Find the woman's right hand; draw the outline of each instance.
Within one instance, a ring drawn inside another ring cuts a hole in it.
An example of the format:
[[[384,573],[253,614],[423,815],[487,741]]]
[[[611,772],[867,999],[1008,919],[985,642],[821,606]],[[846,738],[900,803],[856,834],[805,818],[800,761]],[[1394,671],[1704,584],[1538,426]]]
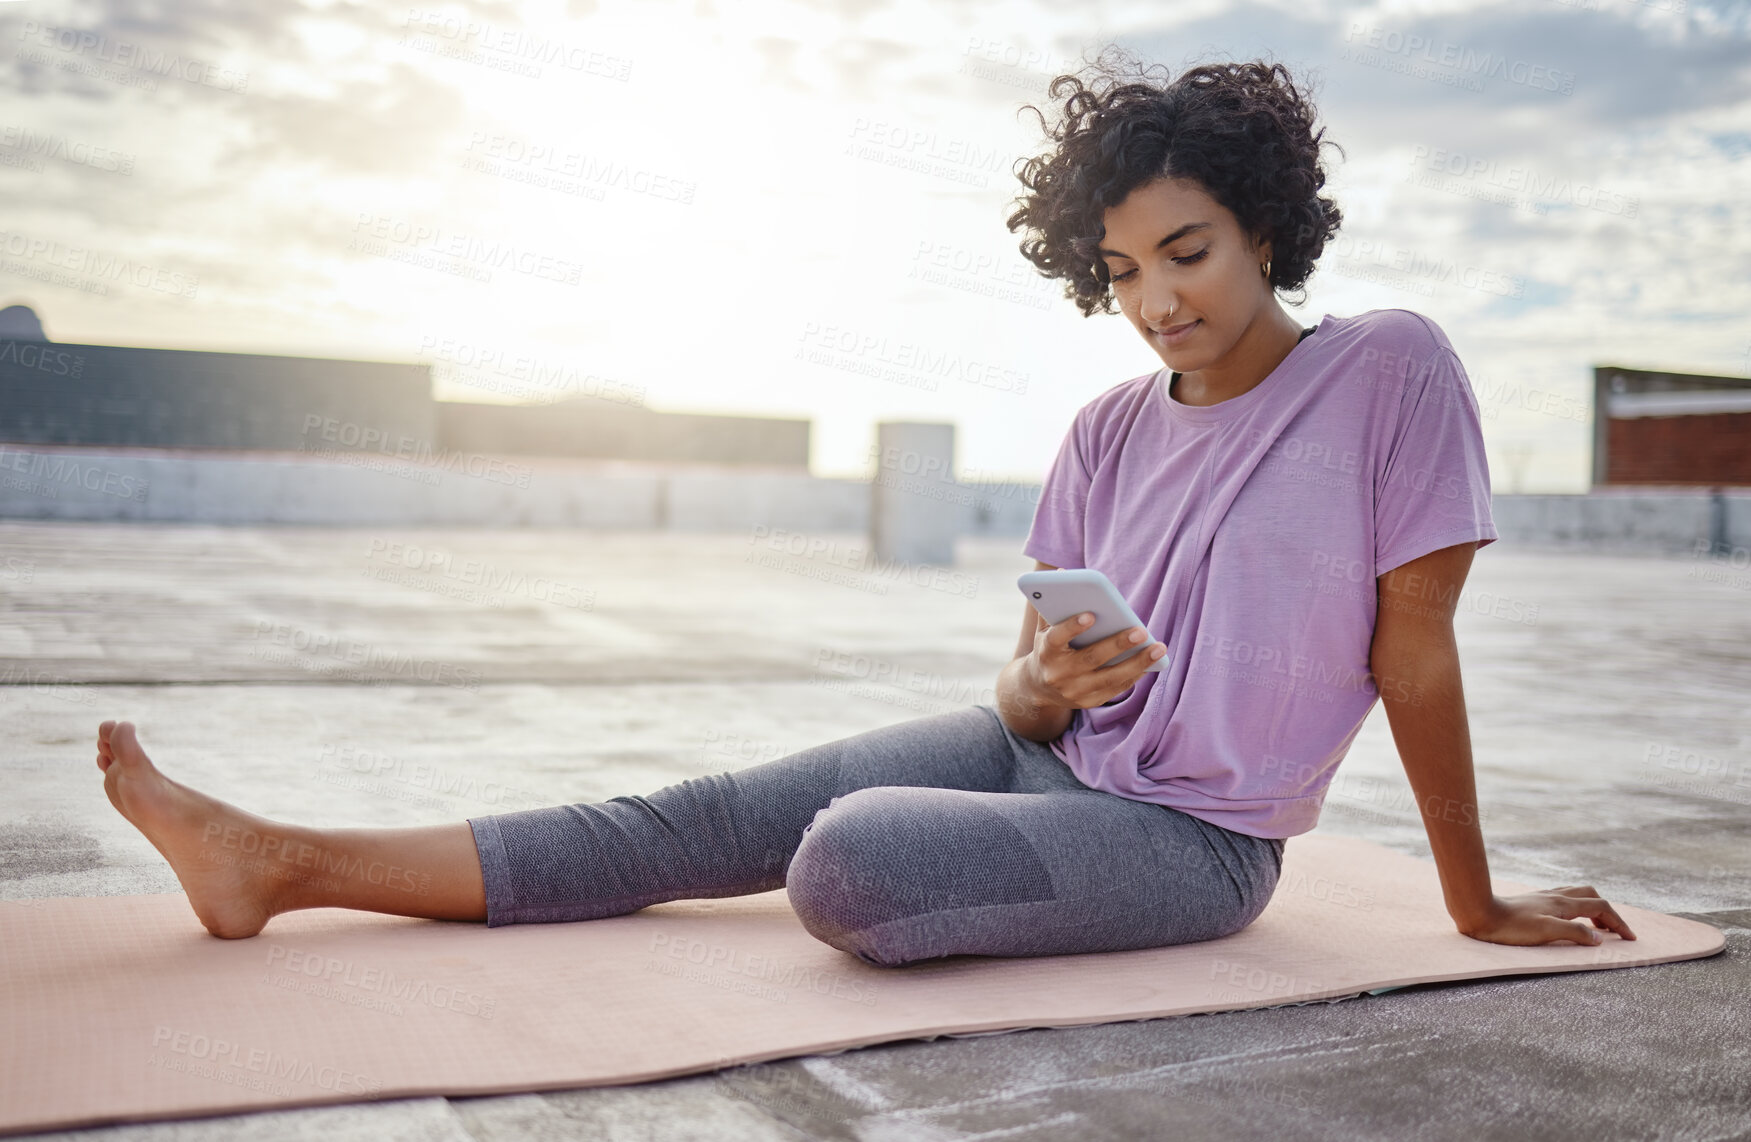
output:
[[[1070,709],[1099,707],[1130,688],[1152,663],[1167,651],[1160,642],[1109,667],[1101,665],[1150,637],[1142,626],[1129,627],[1078,649],[1068,644],[1092,623],[1092,613],[1082,612],[1036,632],[1033,649],[1028,657],[1027,676],[1038,702]]]

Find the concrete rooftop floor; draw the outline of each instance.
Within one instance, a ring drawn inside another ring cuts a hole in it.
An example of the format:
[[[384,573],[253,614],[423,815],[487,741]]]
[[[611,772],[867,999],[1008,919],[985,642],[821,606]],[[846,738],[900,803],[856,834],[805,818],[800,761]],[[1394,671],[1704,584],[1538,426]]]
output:
[[[595,800],[757,762],[888,723],[983,701],[1021,628],[1019,539],[963,539],[955,566],[932,584],[857,570],[864,537],[841,533],[813,560],[787,554],[748,534],[0,523],[0,898],[179,892],[168,865],[106,802],[94,761],[96,724],[111,717],[136,721],[144,746],[169,774],[261,814],[315,825],[424,824],[545,803]],[[425,1098],[36,1135],[72,1139],[438,1140],[561,1139],[866,1140],[1235,1139],[1751,1139],[1751,570],[1725,563],[1514,549],[1501,541],[1477,555],[1458,624],[1491,873],[1538,887],[1590,882],[1609,900],[1703,919],[1726,930],[1727,949],[1707,959],[1646,967],[1433,984],[1339,1002],[960,1039],[914,1040],[624,1087],[472,1099]],[[1429,850],[1378,706],[1342,766],[1317,832],[1360,836],[1427,859]],[[836,673],[839,658],[924,672],[930,684],[902,688]],[[433,767],[458,794],[359,772],[381,760]],[[453,571],[417,571],[437,553]]]

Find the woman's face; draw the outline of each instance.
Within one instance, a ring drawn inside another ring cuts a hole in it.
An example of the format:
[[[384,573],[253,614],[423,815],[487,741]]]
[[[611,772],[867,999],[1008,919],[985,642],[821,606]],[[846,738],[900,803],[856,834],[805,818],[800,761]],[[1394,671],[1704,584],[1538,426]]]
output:
[[[1261,268],[1270,255],[1269,242],[1255,244],[1243,233],[1234,215],[1191,179],[1162,179],[1136,188],[1120,205],[1105,210],[1100,253],[1108,268],[1113,296],[1121,311],[1171,370],[1189,374],[1221,362],[1274,297]]]

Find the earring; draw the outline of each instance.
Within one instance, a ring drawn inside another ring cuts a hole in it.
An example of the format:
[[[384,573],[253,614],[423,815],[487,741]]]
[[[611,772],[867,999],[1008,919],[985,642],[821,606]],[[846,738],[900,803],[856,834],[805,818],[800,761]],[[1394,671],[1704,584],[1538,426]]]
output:
[[[1267,262],[1263,264],[1261,268],[1264,275],[1268,280],[1270,272],[1270,259],[1267,259]]]

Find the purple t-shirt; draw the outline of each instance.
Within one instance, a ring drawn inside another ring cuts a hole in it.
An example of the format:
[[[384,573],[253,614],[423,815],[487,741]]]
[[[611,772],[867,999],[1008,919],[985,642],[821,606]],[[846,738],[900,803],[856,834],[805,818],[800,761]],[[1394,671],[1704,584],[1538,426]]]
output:
[[[1314,829],[1329,783],[1379,694],[1369,668],[1378,575],[1445,546],[1496,539],[1477,398],[1444,332],[1428,318],[1404,309],[1375,309],[1349,318],[1326,316],[1261,383],[1242,395],[1205,407],[1172,399],[1167,368],[1115,385],[1079,409],[1046,478],[1023,552],[1056,568],[1099,568],[1173,657],[1160,673],[1146,673],[1111,705],[1075,711],[1071,724],[1050,746],[1086,786],[1178,809],[1236,832],[1284,838]]]

